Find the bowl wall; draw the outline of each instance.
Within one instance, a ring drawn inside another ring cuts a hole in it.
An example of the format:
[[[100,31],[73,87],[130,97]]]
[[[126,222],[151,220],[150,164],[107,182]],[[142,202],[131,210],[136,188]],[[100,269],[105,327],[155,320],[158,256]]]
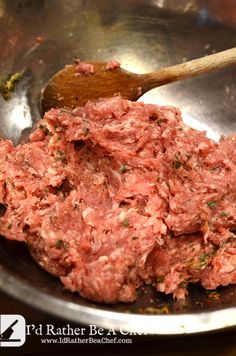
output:
[[[134,72],[143,73],[229,48],[236,45],[236,1],[225,0],[223,8],[218,0],[203,1],[141,0],[86,0],[23,0],[7,1],[1,0],[0,5],[0,80],[5,80],[10,73],[23,72],[23,76],[10,100],[6,101],[0,96],[0,136],[12,139],[15,144],[25,141],[32,126],[40,117],[40,91],[52,75],[76,56],[83,60],[105,60],[116,59],[120,61],[123,67]],[[39,268],[30,257],[24,245],[0,238],[0,288],[31,305],[67,319],[85,323],[93,322],[105,327],[124,327],[130,330],[136,329],[146,332],[161,334],[206,331],[234,325],[236,318],[236,286],[231,286],[219,289],[220,298],[210,303],[202,289],[196,285],[192,287],[188,298],[184,304],[172,301],[171,297],[158,294],[146,287],[141,291],[138,301],[129,305],[117,305],[113,306],[97,305],[64,290],[59,281]],[[236,88],[235,84],[236,68],[232,67],[224,70],[155,89],[145,95],[141,100],[161,104],[170,104],[179,106],[183,111],[185,120],[196,128],[205,129],[212,138],[218,139],[221,134],[227,135],[236,131]],[[159,308],[168,303],[170,315],[136,315],[138,310],[150,305],[150,299],[154,300],[152,306]]]

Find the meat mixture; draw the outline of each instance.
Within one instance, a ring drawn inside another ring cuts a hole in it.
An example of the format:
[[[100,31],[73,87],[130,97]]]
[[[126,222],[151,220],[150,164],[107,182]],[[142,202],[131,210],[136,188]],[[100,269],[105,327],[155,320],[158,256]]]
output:
[[[95,72],[95,67],[94,65],[90,63],[84,62],[77,58],[74,59],[75,69],[75,75],[76,77],[80,76],[84,74],[88,75],[96,73]],[[111,70],[113,70],[120,67],[122,65],[116,60],[112,60],[105,65],[105,69],[106,71]]]
[[[1,204],[0,233],[8,239],[24,241],[39,264],[46,270],[59,278],[67,289],[93,301],[110,303],[135,301],[137,288],[143,283],[152,284],[159,292],[172,293],[175,299],[186,298],[188,282],[200,282],[203,287],[210,289],[236,283],[236,142],[230,138],[222,138],[218,144],[207,138],[204,132],[199,132],[186,126],[182,120],[180,111],[176,108],[135,103],[115,97],[87,103],[85,107],[80,107],[73,110],[53,109],[47,112],[30,137],[30,142],[16,147],[8,140],[0,140],[0,200]]]

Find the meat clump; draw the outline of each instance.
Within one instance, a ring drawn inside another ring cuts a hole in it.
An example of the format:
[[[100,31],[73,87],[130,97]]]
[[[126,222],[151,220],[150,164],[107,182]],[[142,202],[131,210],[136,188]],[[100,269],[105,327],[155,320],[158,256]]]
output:
[[[116,61],[118,60],[113,60],[109,62],[108,62],[105,67],[106,70],[112,70],[116,68],[119,68],[121,66],[120,62]]]
[[[76,59],[74,60],[75,64],[75,76],[81,76],[81,74],[90,75],[95,73],[95,69],[93,64],[82,61],[78,60],[80,59]]]
[[[14,147],[9,140],[0,140],[0,202],[2,206],[0,220],[0,233],[8,239],[23,241],[27,244],[35,260],[47,271],[59,277],[67,289],[91,300],[105,303],[130,302],[136,300],[136,290],[143,283],[152,284],[159,292],[172,293],[176,299],[186,298],[188,282],[200,282],[206,289],[214,289],[218,286],[236,283],[236,185],[236,142],[230,138],[222,138],[218,144],[207,138],[204,132],[199,132],[186,126],[182,120],[180,112],[177,108],[132,102],[116,97],[87,103],[84,108],[80,107],[73,110],[53,109],[46,113],[31,136],[28,143]]]

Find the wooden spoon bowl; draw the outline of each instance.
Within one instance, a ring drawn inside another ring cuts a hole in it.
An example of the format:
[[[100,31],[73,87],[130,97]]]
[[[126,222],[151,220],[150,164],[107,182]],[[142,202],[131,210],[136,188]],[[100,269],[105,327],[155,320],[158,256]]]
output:
[[[95,100],[102,97],[110,97],[118,94],[122,97],[134,101],[150,89],[166,84],[224,68],[236,64],[236,48],[234,48],[183,63],[170,67],[165,68],[146,74],[135,74],[118,67],[111,70],[106,69],[107,62],[88,62],[94,66],[94,74],[80,74],[76,73],[76,64],[68,65],[54,76],[48,83],[42,93],[42,108],[43,112],[56,107],[73,107],[85,105],[88,100]]]

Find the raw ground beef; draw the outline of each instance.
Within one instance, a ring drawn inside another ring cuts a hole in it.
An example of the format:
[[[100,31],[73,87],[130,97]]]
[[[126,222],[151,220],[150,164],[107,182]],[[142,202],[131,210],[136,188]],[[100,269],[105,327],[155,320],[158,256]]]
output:
[[[116,61],[118,60],[113,60],[109,62],[108,62],[105,67],[106,70],[112,70],[116,68],[119,68],[121,66],[120,62]]]
[[[75,72],[76,76],[80,76],[82,74],[87,74],[85,75],[93,74],[95,73],[95,69],[93,64],[81,61],[80,60],[76,58],[74,61],[75,67]]]
[[[137,287],[142,283],[153,284],[158,291],[172,294],[179,299],[186,297],[188,283],[199,281],[206,289],[214,289],[218,286],[236,283],[236,142],[230,138],[222,138],[218,144],[206,137],[205,133],[196,131],[183,124],[180,111],[175,108],[135,103],[115,97],[94,102],[88,102],[84,108],[77,108],[72,111],[64,109],[51,109],[31,135],[29,143],[14,148],[10,141],[0,140],[0,201],[2,205],[2,215],[0,219],[0,233],[9,239],[25,241],[34,257],[43,268],[60,278],[65,287],[72,291],[78,291],[82,296],[91,300],[109,303],[135,301]]]

